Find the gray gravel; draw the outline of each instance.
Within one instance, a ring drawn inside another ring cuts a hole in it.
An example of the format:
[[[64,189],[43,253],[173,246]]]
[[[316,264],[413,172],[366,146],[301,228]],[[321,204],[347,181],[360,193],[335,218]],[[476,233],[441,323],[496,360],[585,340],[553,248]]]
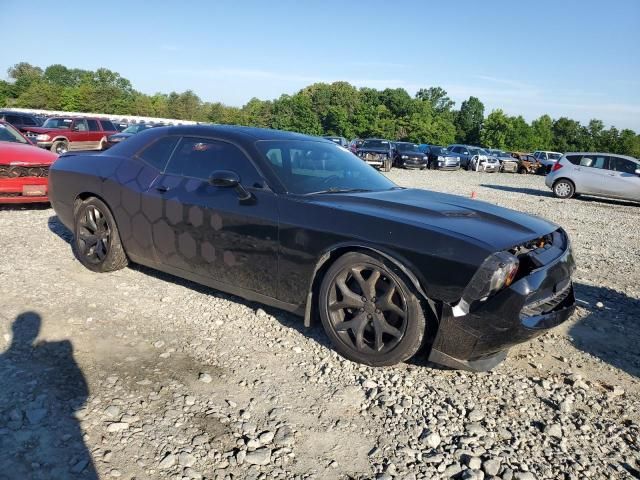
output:
[[[448,191],[543,216],[564,226],[572,237],[579,268],[576,275],[579,309],[571,322],[529,344],[513,349],[507,361],[492,372],[477,374],[435,368],[420,358],[392,368],[374,369],[346,361],[332,351],[319,325],[306,331],[296,317],[136,266],[104,276],[87,271],[74,259],[66,241],[70,237],[49,208],[0,208],[0,280],[3,286],[0,321],[0,478],[162,478],[180,479],[345,478],[416,479],[449,478],[479,479],[640,478],[640,360],[637,321],[640,316],[640,254],[637,231],[640,207],[628,203],[583,199],[561,201],[551,197],[539,176],[458,172],[393,172],[388,175],[401,185]]]

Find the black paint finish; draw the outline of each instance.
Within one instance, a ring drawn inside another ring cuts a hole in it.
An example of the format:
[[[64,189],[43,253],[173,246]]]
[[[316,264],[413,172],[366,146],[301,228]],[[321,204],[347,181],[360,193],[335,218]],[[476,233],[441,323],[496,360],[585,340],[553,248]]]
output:
[[[183,126],[148,129],[98,155],[67,154],[60,157],[50,171],[50,196],[53,207],[64,225],[72,226],[74,205],[78,199],[97,195],[111,208],[126,252],[131,260],[223,290],[302,314],[309,300],[315,274],[322,262],[332,262],[331,253],[365,248],[386,256],[408,275],[418,290],[436,307],[440,328],[436,338],[435,360],[455,364],[487,356],[536,335],[542,330],[522,325],[520,311],[530,293],[519,292],[516,284],[495,296],[491,301],[461,319],[452,317],[451,310],[481,263],[491,254],[512,248],[555,231],[558,227],[544,220],[471,199],[415,189],[397,189],[373,192],[306,195],[290,195],[255,145],[260,140],[300,140],[331,143],[317,138],[286,132],[232,126]],[[136,156],[146,146],[164,136],[193,136],[229,142],[243,152],[260,182],[240,183],[252,196],[242,201],[234,188],[216,187],[204,180],[165,174]],[[549,283],[569,279],[572,269],[549,268]],[[547,278],[544,267],[538,275]],[[565,253],[570,256],[568,241]]]

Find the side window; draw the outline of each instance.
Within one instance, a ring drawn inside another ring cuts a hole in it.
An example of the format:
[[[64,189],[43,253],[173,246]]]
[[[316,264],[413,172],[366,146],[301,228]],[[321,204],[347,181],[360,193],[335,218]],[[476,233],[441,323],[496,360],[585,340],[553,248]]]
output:
[[[24,116],[26,117],[23,117],[23,125],[28,126],[37,126],[37,123],[34,118],[28,116]]]
[[[174,150],[179,139],[179,137],[173,136],[166,136],[168,137],[163,137],[153,142],[149,145],[140,153],[135,155],[146,163],[160,171],[163,171],[170,157]]]
[[[88,119],[87,122],[89,131],[95,132],[96,131],[100,131],[100,128],[97,121],[92,119]]]
[[[580,160],[581,162],[582,155],[566,155],[567,160],[573,164],[576,165],[580,165]]]
[[[111,121],[105,120],[100,120],[100,121],[102,125],[102,129],[105,131],[114,131],[118,130],[116,128]]]
[[[626,159],[619,157],[610,157],[610,164],[609,169],[615,171],[624,173],[635,174],[636,169],[640,168],[640,164],[636,164],[636,163]]]
[[[282,155],[282,151],[278,148],[273,148],[275,149],[270,149],[266,154],[267,157],[271,164],[275,166],[275,167],[282,168],[283,164]]]
[[[74,127],[73,125],[74,130],[81,131],[79,132],[84,132],[88,131],[88,128],[87,121],[83,119],[78,119],[74,121]]]
[[[236,172],[244,185],[251,185],[260,182],[260,177],[250,161],[239,148],[227,142],[203,138],[189,137],[184,137],[180,142],[166,169],[166,173],[203,180],[207,181],[215,170],[228,170]]]
[[[604,169],[608,168],[608,157],[600,155],[583,155],[580,161],[580,166],[600,169]]]
[[[11,124],[14,125],[22,125],[22,119],[20,116],[14,115],[6,115],[6,121]]]

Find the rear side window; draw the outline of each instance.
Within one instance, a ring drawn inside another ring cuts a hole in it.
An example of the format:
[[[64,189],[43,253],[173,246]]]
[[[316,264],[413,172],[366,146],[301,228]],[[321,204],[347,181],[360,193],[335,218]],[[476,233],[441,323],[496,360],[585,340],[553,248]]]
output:
[[[100,131],[100,129],[97,121],[95,120],[89,119],[87,120],[89,131]]]
[[[163,171],[170,157],[174,150],[179,139],[179,137],[173,136],[166,136],[168,137],[163,137],[155,141],[149,145],[140,153],[136,156],[146,163],[160,171]]]
[[[37,126],[38,124],[33,117],[26,116],[22,119],[23,121],[23,125],[28,126]]]
[[[6,121],[14,125],[21,125],[23,124],[22,119],[20,116],[12,115],[6,115]]]
[[[566,155],[567,160],[573,164],[575,165],[579,165],[582,157],[582,155]]]
[[[239,148],[232,144],[222,141],[192,137],[185,137],[180,142],[166,169],[166,173],[203,180],[208,180],[213,172],[219,170],[228,170],[236,172],[240,177],[242,183],[251,185],[260,182],[259,176],[250,161]]]
[[[102,127],[104,131],[117,131],[117,129],[114,124],[110,121],[106,120],[101,120]]]
[[[610,164],[609,169],[618,172],[634,174],[636,169],[640,168],[640,164],[631,161],[620,157],[610,157]]]
[[[583,155],[580,161],[580,166],[600,169],[604,169],[608,168],[608,157],[599,155]]]

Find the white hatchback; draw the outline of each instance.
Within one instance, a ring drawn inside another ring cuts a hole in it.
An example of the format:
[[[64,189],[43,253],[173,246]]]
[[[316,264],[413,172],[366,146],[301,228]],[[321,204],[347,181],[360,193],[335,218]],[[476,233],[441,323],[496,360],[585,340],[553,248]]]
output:
[[[559,198],[569,198],[577,194],[583,194],[636,201],[640,201],[640,161],[632,157],[607,153],[578,152],[564,154],[552,168],[550,173],[546,176],[545,183]]]

